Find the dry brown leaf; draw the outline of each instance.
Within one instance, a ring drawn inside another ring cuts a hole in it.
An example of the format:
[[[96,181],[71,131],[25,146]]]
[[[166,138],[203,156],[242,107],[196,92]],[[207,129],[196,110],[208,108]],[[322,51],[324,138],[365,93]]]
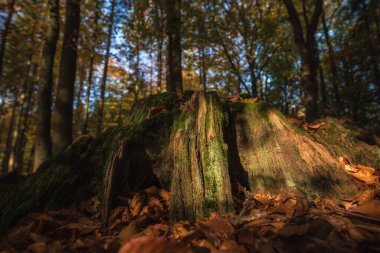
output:
[[[143,235],[148,236],[157,237],[163,235],[163,234],[168,232],[169,228],[170,227],[166,224],[154,224],[145,229],[142,233]]]
[[[241,229],[237,231],[236,232],[235,237],[238,242],[241,243],[246,244],[250,244],[254,243],[254,239],[253,232],[251,230],[247,229]]]
[[[147,236],[142,236],[133,239],[122,246],[118,253],[175,253],[179,252],[184,253],[190,253],[194,252],[186,245],[166,238],[159,237],[161,238],[154,238]]]
[[[143,190],[149,195],[147,196],[151,196],[158,195],[160,191],[161,190],[156,187],[156,186],[152,186]]]
[[[364,174],[360,171],[356,172],[358,173],[352,172],[347,171],[347,173],[351,175],[356,179],[361,182],[370,184],[378,182],[379,177],[378,176],[370,175],[364,173]]]
[[[373,218],[380,219],[380,201],[375,199],[371,199],[373,200],[368,201],[354,209],[350,212],[360,213]]]
[[[175,225],[174,223],[173,234],[175,239],[182,238],[183,238],[190,235],[193,232],[187,224],[180,223],[176,223]]]
[[[299,127],[301,127],[304,122],[304,121],[301,120],[296,118],[288,118],[287,121],[296,125]]]
[[[213,215],[209,220],[204,223],[203,222],[203,226],[209,230],[209,231],[218,235],[223,236],[230,237],[234,232],[234,228],[231,223],[227,219],[220,217],[216,215]]]
[[[301,128],[309,133],[313,133],[322,126],[327,124],[325,123],[327,122],[313,123],[307,123],[306,121],[294,118],[288,118],[287,121]]]
[[[164,200],[167,202],[171,201],[170,200],[170,192],[167,191],[163,189],[162,188],[159,192],[159,196]]]
[[[28,246],[27,251],[29,252],[38,253],[42,253],[49,252],[47,246],[45,242],[37,242],[39,243],[34,243]]]
[[[199,240],[195,240],[192,242],[193,246],[198,246],[196,247],[204,248],[208,249],[210,253],[217,253],[218,251],[217,249],[212,243],[205,239],[201,239]],[[196,252],[199,251],[198,249]]]
[[[147,200],[146,192],[145,194],[143,194],[137,193],[139,194],[135,194],[135,195],[129,202],[129,206],[130,212],[132,217],[138,216],[145,205]]]
[[[333,225],[325,219],[318,218],[316,219],[311,221],[310,223],[310,227],[308,232],[311,236],[322,240],[326,238],[330,233],[333,229]]]
[[[137,225],[137,221],[136,220],[132,220],[128,225],[123,228],[122,229],[118,235],[118,238],[123,241],[126,241],[130,239],[138,233]]]
[[[161,107],[152,107],[150,108],[149,109],[148,114],[146,118],[148,119],[162,112],[168,111],[165,108]]]
[[[324,125],[326,125],[326,122],[322,122],[318,123],[312,123],[308,125],[308,128],[313,130],[317,130],[319,128]]]
[[[233,102],[237,102],[242,101],[242,99],[240,95],[231,95],[233,96],[229,96],[225,99],[228,101]]]
[[[96,196],[94,196],[89,199],[80,203],[78,207],[80,211],[86,214],[94,215],[94,214],[98,213],[100,206],[100,201],[98,197]]]
[[[35,243],[39,243],[43,242],[44,243],[48,242],[52,240],[50,237],[43,235],[35,233],[30,233],[30,237]]]
[[[221,243],[218,253],[247,253],[247,251],[244,246],[240,245],[236,242],[232,240],[226,240]]]
[[[377,192],[377,190],[373,189],[368,189],[363,192],[357,195],[350,199],[346,199],[342,201],[341,205],[343,205],[347,211],[348,210],[355,208],[359,205],[361,205],[373,199],[375,196]]]
[[[260,97],[256,97],[254,98],[250,98],[244,99],[244,102],[247,103],[252,103],[252,104],[256,103],[261,102],[261,98]]]
[[[121,220],[126,216],[129,211],[127,206],[119,206],[115,208],[110,212],[109,219],[109,224],[112,224],[114,220],[118,219]]]
[[[34,223],[30,222],[24,226],[19,226],[12,229],[4,238],[5,241],[13,245],[15,245],[23,243],[24,241],[28,240],[30,234],[34,226]]]
[[[287,224],[277,233],[282,236],[287,237],[294,235],[303,235],[309,230],[310,226],[310,224],[309,223],[305,223],[300,225],[294,224]]]
[[[350,162],[349,159],[341,156],[338,159],[338,167],[345,170],[345,171],[359,181],[370,184],[377,183],[379,180],[379,176],[374,175],[376,171],[374,168],[362,165],[356,165]]]

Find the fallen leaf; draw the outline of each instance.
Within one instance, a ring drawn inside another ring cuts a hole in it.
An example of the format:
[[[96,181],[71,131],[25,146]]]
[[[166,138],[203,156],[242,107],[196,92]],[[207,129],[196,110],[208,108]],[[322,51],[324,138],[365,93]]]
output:
[[[240,245],[236,242],[232,240],[226,240],[221,243],[218,253],[247,253],[247,251],[244,246]]]
[[[118,238],[123,241],[126,241],[130,239],[138,233],[137,225],[137,221],[136,220],[132,220],[128,225],[123,228],[122,229],[118,235]]]
[[[251,230],[247,229],[241,229],[237,231],[236,232],[235,237],[238,242],[241,243],[246,244],[250,244],[254,243],[254,239],[253,232]]]
[[[287,224],[280,230],[278,234],[282,236],[287,237],[294,235],[303,235],[309,230],[310,226],[309,222],[304,224],[299,225],[295,224]]]
[[[154,238],[147,236],[142,236],[133,239],[122,246],[118,253],[175,253],[179,252],[188,253],[192,253],[192,251],[187,245],[165,238],[159,237],[161,238]]]
[[[217,215],[213,215],[209,220],[204,223],[203,222],[203,226],[208,229],[209,229],[209,231],[218,235],[223,236],[230,237],[234,232],[234,228],[230,222],[226,219],[218,216]]]
[[[138,216],[145,205],[147,200],[147,197],[145,192],[144,192],[145,194],[138,193],[134,195],[134,196],[129,202],[130,214],[131,212],[132,217]]]
[[[333,225],[325,219],[318,218],[312,221],[311,221],[309,230],[308,231],[308,232],[311,236],[319,239],[323,239],[327,238],[330,233],[333,229]]]
[[[217,253],[218,251],[217,249],[212,243],[205,239],[201,239],[199,240],[195,240],[192,242],[193,246],[197,246],[201,248],[205,248],[209,249],[209,252],[212,253]]]
[[[350,212],[360,213],[373,218],[380,219],[380,201],[375,199],[371,199],[373,200],[368,201],[354,209]]]

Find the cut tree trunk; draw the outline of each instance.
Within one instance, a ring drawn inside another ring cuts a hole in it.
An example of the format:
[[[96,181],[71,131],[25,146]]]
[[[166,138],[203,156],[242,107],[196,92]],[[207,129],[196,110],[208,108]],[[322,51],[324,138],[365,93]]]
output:
[[[309,134],[291,125],[281,113],[263,103],[232,102],[218,97],[215,92],[199,93],[186,92],[182,100],[173,102],[171,94],[163,93],[137,101],[132,108],[126,126],[110,128],[98,136],[81,136],[64,152],[42,164],[38,171],[16,186],[7,185],[5,180],[0,180],[0,226],[7,227],[31,211],[50,210],[65,207],[97,195],[102,203],[101,213],[103,224],[107,223],[109,211],[118,195],[125,195],[154,185],[171,191],[171,219],[175,221],[184,219],[194,221],[208,216],[212,213],[224,214],[235,211],[234,206],[232,185],[238,183],[252,191],[266,193],[293,192],[303,197],[314,196],[347,197],[357,193],[357,189],[351,177],[336,166],[337,156],[346,155],[355,163],[359,162],[373,166],[379,166],[380,149],[376,146],[370,146],[360,141],[355,133],[344,128],[338,121],[331,119],[313,134]]]

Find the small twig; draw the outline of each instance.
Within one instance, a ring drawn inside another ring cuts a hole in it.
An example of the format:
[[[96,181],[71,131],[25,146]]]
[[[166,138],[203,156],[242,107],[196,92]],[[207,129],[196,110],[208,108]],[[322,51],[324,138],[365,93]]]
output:
[[[353,217],[361,219],[372,222],[379,224],[380,224],[380,219],[378,219],[371,217],[366,216],[356,213],[347,212],[343,211],[336,210],[331,212],[345,216],[352,217]]]

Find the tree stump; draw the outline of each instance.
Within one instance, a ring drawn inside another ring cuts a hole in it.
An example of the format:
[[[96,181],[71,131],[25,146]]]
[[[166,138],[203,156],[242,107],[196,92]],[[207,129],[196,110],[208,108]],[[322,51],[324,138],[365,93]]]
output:
[[[153,185],[165,188],[171,192],[171,219],[196,221],[213,213],[224,214],[234,211],[232,184],[237,182],[255,192],[276,193],[282,191],[289,191],[303,196],[324,195],[332,197],[346,197],[355,194],[357,190],[350,176],[336,166],[337,156],[346,155],[355,163],[361,162],[373,166],[379,166],[380,150],[377,146],[371,146],[360,141],[357,135],[344,127],[336,120],[328,119],[327,124],[312,135],[290,124],[280,112],[262,102],[254,103],[242,100],[234,102],[219,98],[215,92],[186,92],[183,98],[175,100],[171,95],[165,94],[154,95],[139,101],[133,106],[128,117],[127,125],[108,129],[98,136],[81,136],[64,152],[43,163],[37,172],[15,184],[7,184],[6,180],[0,180],[0,227],[7,227],[29,212],[63,208],[80,202],[98,194],[102,204],[101,213],[103,224],[107,223],[108,213],[116,196],[133,192]],[[161,109],[156,113],[151,113],[153,107]]]

